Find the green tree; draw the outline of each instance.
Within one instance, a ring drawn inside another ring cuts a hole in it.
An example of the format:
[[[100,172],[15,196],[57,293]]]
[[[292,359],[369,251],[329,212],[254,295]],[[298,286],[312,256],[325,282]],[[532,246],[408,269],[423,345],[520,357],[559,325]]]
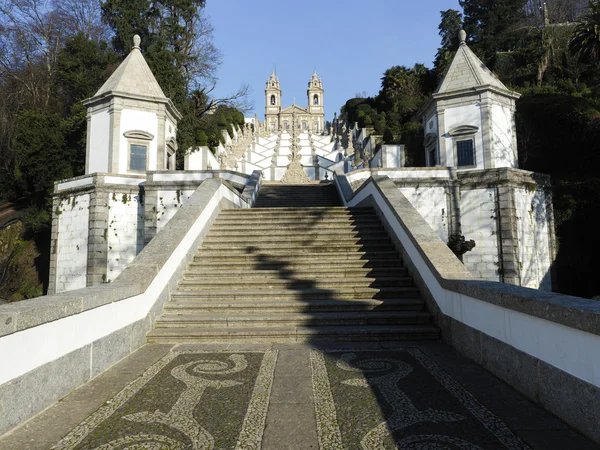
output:
[[[600,1],[589,1],[588,10],[580,19],[580,23],[576,27],[570,45],[573,50],[582,56],[590,59],[593,61],[597,61],[600,55]]]
[[[497,51],[511,50],[514,45],[514,40],[510,32],[521,24],[526,17],[526,8],[527,0],[459,0],[459,4],[463,8],[464,16],[464,27],[470,39],[473,43],[473,49],[481,53],[486,63],[492,63]]]
[[[63,122],[58,114],[47,114],[42,112],[29,110],[21,113],[17,116],[15,144],[16,156],[14,167],[14,180],[19,189],[21,195],[27,200],[30,205],[38,207],[48,207],[51,201],[50,195],[53,189],[53,183],[58,180],[69,178],[74,175],[72,165],[73,157],[72,150],[65,148],[65,141],[63,131]]]
[[[434,69],[437,79],[441,79],[445,73],[449,66],[459,45],[458,34],[463,25],[463,18],[462,13],[453,9],[441,11],[441,20],[438,28],[441,39],[441,45],[436,55],[434,62]]]
[[[82,33],[78,34],[68,38],[63,49],[59,54],[57,61],[56,80],[56,91],[63,105],[68,108],[75,103],[90,97],[98,90],[118,65],[118,55],[111,50],[106,42],[98,42],[87,39]]]

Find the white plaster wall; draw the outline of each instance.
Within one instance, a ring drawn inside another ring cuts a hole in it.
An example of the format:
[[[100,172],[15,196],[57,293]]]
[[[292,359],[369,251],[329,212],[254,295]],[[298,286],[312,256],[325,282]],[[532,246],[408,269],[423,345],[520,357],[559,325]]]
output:
[[[549,242],[548,220],[545,194],[542,190],[529,191],[525,189],[515,189],[515,202],[517,218],[517,233],[519,245],[519,256],[522,286],[548,291],[552,290],[550,270],[551,262]]]
[[[400,145],[384,145],[382,150],[383,154],[383,168],[399,168],[403,167],[403,147]]]
[[[158,122],[157,113],[124,109],[121,114],[121,124],[119,133],[120,139],[119,166],[120,168],[119,173],[123,174],[127,173],[128,150],[127,139],[122,134],[128,131],[137,130],[145,131],[153,135],[154,139],[149,143],[148,157],[148,170],[157,170],[157,148]]]
[[[473,105],[464,106],[449,108],[445,109],[445,130],[442,130],[445,136],[446,156],[446,166],[456,166],[454,159],[454,155],[453,138],[446,134],[458,126],[466,125],[479,127],[479,129],[475,136],[476,158],[476,162],[477,168],[484,169],[483,144],[483,138],[480,107]]]
[[[195,189],[190,189],[186,190],[162,190],[157,193],[158,200],[157,213],[157,232],[161,230],[175,214],[180,207],[188,200],[195,191]]]
[[[405,197],[409,200],[413,207],[417,210],[430,226],[445,243],[448,239],[447,201],[445,191],[443,187],[404,187],[399,189]]]
[[[492,112],[493,146],[493,152],[492,154],[494,162],[496,168],[503,167],[517,168],[516,153],[513,149],[513,138],[512,114],[510,109],[501,105],[492,105]]]
[[[209,166],[213,170],[218,170],[220,166],[219,162],[210,150],[209,147],[204,146],[198,147],[195,151],[191,151],[184,156],[184,170],[207,170]]]
[[[87,170],[85,174],[99,172],[108,172],[110,124],[110,115],[106,109],[92,114],[90,124],[90,143],[89,160],[86,165]]]
[[[143,204],[140,203],[140,196],[113,192],[109,197],[109,204],[107,238],[108,244],[107,267],[107,281],[113,281],[118,276],[143,248],[144,240],[144,215]]]
[[[84,194],[69,197],[62,199],[55,213],[58,217],[58,233],[56,247],[56,293],[63,292],[86,287],[87,277],[86,278],[87,266],[89,223],[89,214],[90,194]]]
[[[479,279],[493,281],[500,281],[499,268],[497,225],[495,207],[497,199],[494,188],[483,189],[463,190],[461,194],[460,205],[462,232],[466,239],[475,241],[476,247],[463,255],[463,262],[475,277]]]

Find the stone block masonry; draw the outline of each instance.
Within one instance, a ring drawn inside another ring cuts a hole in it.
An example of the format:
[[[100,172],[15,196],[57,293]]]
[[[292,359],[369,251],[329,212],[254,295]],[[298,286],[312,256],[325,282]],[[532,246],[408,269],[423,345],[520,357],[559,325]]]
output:
[[[125,192],[112,192],[109,197],[107,235],[108,252],[106,281],[113,281],[127,266],[144,247],[144,207],[139,189]]]
[[[54,203],[55,208],[53,213],[56,219],[56,236],[53,236],[53,258],[55,262],[55,272],[52,279],[55,292],[62,292],[82,288],[86,286],[87,277],[88,245],[89,232],[88,228],[90,201],[90,194],[81,194],[57,198]]]
[[[353,190],[370,176],[379,174],[389,176],[396,186],[442,240],[447,243],[449,235],[458,234],[476,242],[476,247],[463,255],[463,263],[478,280],[501,282],[550,291],[552,287],[551,264],[554,257],[554,226],[548,176],[511,168],[456,171],[442,167],[422,169],[413,168],[357,171],[347,178]]]
[[[475,277],[482,280],[499,281],[498,233],[496,211],[496,193],[494,188],[462,190],[460,200],[461,222],[462,234],[468,239],[473,239],[476,243],[476,247],[463,255],[463,262]]]

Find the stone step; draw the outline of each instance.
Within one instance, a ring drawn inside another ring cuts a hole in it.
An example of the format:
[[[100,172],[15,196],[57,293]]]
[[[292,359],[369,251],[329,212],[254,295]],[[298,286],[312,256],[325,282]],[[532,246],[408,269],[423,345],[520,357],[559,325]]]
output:
[[[209,233],[203,242],[205,247],[221,244],[236,244],[234,245],[248,244],[261,246],[270,245],[274,246],[279,245],[283,242],[288,243],[298,243],[302,245],[306,245],[311,244],[320,246],[325,245],[334,246],[338,244],[348,245],[375,244],[391,243],[389,237],[383,233],[379,233],[372,235],[363,235],[363,233],[359,236],[332,234],[327,235],[309,234],[299,234],[288,236],[275,236],[263,232],[262,235],[257,235],[250,238],[242,235],[226,236],[214,236]]]
[[[305,267],[293,269],[283,267],[278,270],[267,269],[263,270],[239,269],[239,267],[227,266],[231,270],[226,270],[222,268],[205,267],[200,265],[196,265],[184,272],[184,279],[205,279],[217,280],[222,278],[251,279],[256,279],[265,280],[284,276],[305,279],[313,279],[317,280],[335,277],[367,277],[371,278],[386,277],[408,277],[408,271],[405,267],[379,268],[352,268],[324,267],[320,270],[312,265],[306,265]]]
[[[230,238],[244,238],[251,242],[256,239],[266,237],[283,237],[293,239],[316,238],[330,239],[335,236],[354,238],[359,237],[382,236],[388,237],[387,233],[382,226],[364,227],[350,227],[346,226],[334,227],[330,227],[308,230],[298,225],[295,229],[291,228],[282,229],[279,227],[271,230],[267,233],[262,229],[249,228],[245,230],[241,230],[238,228],[222,229],[222,227],[217,227],[213,228],[207,233],[206,240],[222,237]],[[301,231],[302,234],[290,231]]]
[[[184,279],[179,282],[178,286],[178,290],[187,290],[191,289],[204,290],[211,290],[229,288],[233,290],[262,288],[266,290],[275,288],[279,289],[284,288],[294,289],[303,288],[316,288],[327,289],[339,287],[347,288],[354,287],[379,287],[412,286],[412,279],[409,277],[379,277],[375,278],[363,277],[304,279],[293,277],[285,279],[275,277],[267,279],[261,278],[248,278],[244,277],[232,278],[192,277],[184,275]]]
[[[371,231],[380,231],[384,229],[381,224],[375,222],[367,224],[349,224],[351,223],[342,224],[335,222],[323,222],[318,224],[318,228],[307,228],[306,224],[293,222],[277,224],[276,228],[266,228],[256,224],[247,225],[244,221],[239,221],[237,225],[233,223],[227,224],[213,225],[209,233],[211,234],[246,233],[253,234],[260,233],[265,234],[265,229],[269,229],[269,234],[278,235],[286,235],[290,233],[334,233],[338,231],[368,233]]]
[[[290,214],[296,214],[300,215],[304,214],[311,215],[331,215],[362,214],[375,214],[375,211],[369,207],[352,207],[352,208],[340,206],[338,207],[312,207],[299,209],[295,207],[267,208],[254,207],[249,209],[243,208],[234,208],[224,209],[220,212],[225,216],[232,215],[241,215],[250,214],[263,215],[261,214],[270,215],[283,213]]]
[[[227,289],[199,290],[179,288],[171,294],[174,300],[187,299],[185,300],[208,301],[212,300],[217,301],[255,301],[263,299],[297,301],[328,300],[379,299],[413,297],[418,297],[418,290],[414,287],[401,286],[389,287],[346,287],[340,286],[328,289],[308,288],[287,289],[274,287],[270,289],[243,289],[235,290]]]
[[[430,313],[413,311],[393,312],[389,311],[383,312],[370,311],[366,312],[329,312],[264,314],[266,313],[246,314],[166,314],[156,319],[156,328],[184,327],[189,328],[224,327],[247,328],[265,327],[316,326],[360,326],[383,325],[404,325],[427,324],[431,318]]]
[[[299,256],[306,254],[314,254],[318,255],[329,254],[343,254],[366,253],[376,254],[380,252],[396,252],[395,247],[389,242],[371,244],[337,243],[328,247],[317,241],[313,244],[298,242],[266,243],[257,242],[241,245],[220,243],[211,245],[207,244],[203,244],[199,250],[199,255],[211,256],[226,253],[231,256],[255,253],[275,255],[285,255],[296,254]]]
[[[191,314],[214,313],[230,314],[271,313],[327,312],[342,311],[346,312],[359,311],[423,311],[424,303],[420,298],[405,298],[391,299],[356,299],[347,301],[327,300],[312,300],[308,302],[270,301],[260,300],[256,302],[209,301],[205,302],[184,300],[175,300],[165,303],[164,308],[166,314]]]
[[[268,241],[257,241],[248,243],[244,243],[240,241],[228,243],[227,242],[205,243],[200,247],[200,255],[210,255],[216,253],[226,252],[230,254],[259,252],[263,253],[267,252],[271,254],[310,253],[329,253],[333,248],[339,253],[394,251],[395,248],[388,239],[383,240],[382,239],[369,241],[355,242],[348,240],[333,240],[329,242],[320,240],[295,241],[297,240],[276,242]]]
[[[260,268],[269,263],[289,264],[315,261],[328,262],[333,265],[338,261],[355,260],[369,260],[373,258],[381,259],[398,260],[398,251],[370,251],[336,252],[332,251],[326,252],[303,252],[300,254],[291,254],[285,250],[265,250],[263,251],[245,254],[240,252],[234,253],[219,251],[202,251],[201,254],[194,257],[194,262],[204,262],[208,263],[226,260],[240,262],[250,262],[260,263]],[[252,246],[249,246],[249,252],[252,252]]]
[[[252,328],[235,328],[231,327],[219,328],[167,328],[155,329],[148,333],[147,338],[149,343],[201,343],[205,342],[220,343],[236,342],[255,343],[325,342],[379,341],[435,340],[440,338],[439,329],[432,325],[422,325],[366,326],[312,327]]]
[[[370,270],[384,268],[406,270],[402,266],[402,261],[398,258],[347,259],[341,260],[342,259],[323,261],[318,259],[306,258],[296,258],[294,261],[284,260],[279,261],[274,259],[262,259],[259,261],[246,261],[247,270],[260,271],[273,270],[277,271],[286,270],[311,271],[312,270],[319,271],[353,269],[368,269]],[[190,270],[195,270],[235,271],[240,270],[240,265],[238,261],[233,261],[228,258],[205,258],[196,256],[194,261],[189,264]]]
[[[322,224],[336,224],[341,226],[354,225],[380,224],[379,218],[370,216],[355,216],[327,217],[285,216],[264,217],[249,217],[243,219],[243,223],[246,227],[250,224],[254,225],[259,224],[263,226],[263,229],[268,226],[280,224],[303,224],[315,226],[319,226]],[[239,219],[233,216],[228,216],[222,218],[218,216],[214,222],[214,226],[233,225],[239,226],[242,219]]]

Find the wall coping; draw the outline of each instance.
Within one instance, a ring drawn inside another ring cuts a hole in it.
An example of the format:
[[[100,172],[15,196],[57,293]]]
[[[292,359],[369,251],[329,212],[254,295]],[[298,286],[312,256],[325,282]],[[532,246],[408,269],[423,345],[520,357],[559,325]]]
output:
[[[600,302],[572,296],[533,289],[496,282],[475,280],[471,274],[412,206],[388,176],[372,176],[354,192],[346,177],[341,171],[337,171],[335,177],[338,187],[346,203],[355,197],[371,183],[375,186],[400,224],[404,227],[409,238],[425,262],[437,281],[444,289],[492,304],[596,335],[600,335]],[[506,169],[512,171],[519,171],[519,169]]]
[[[90,310],[105,305],[127,299],[144,293],[168,260],[172,253],[184,239],[189,229],[190,218],[199,214],[208,204],[220,188],[224,186],[247,203],[236,190],[223,180],[215,177],[204,181],[196,190],[196,195],[191,197],[178,212],[135,258],[113,282],[52,295],[43,296],[8,304],[0,305],[0,337],[8,335]]]

